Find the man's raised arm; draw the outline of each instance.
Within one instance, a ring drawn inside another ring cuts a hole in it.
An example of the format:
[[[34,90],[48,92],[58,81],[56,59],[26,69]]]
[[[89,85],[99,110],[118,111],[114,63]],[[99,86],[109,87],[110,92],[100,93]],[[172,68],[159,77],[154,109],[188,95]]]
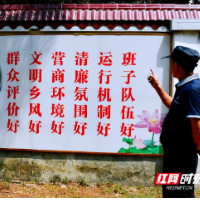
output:
[[[170,108],[173,98],[167,94],[164,90],[159,84],[159,83],[158,79],[156,75],[152,69],[150,69],[152,73],[152,75],[151,73],[148,77],[148,80],[149,82],[156,91],[160,97],[162,101],[167,108]]]

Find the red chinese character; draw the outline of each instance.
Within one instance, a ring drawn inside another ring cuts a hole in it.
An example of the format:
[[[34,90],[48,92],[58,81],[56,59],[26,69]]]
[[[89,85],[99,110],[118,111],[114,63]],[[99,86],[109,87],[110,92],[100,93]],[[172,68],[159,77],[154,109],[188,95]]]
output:
[[[18,120],[11,122],[11,119],[8,119],[7,126],[8,129],[7,132],[11,131],[12,132],[17,133],[17,127],[21,126],[18,124],[20,122]]]
[[[56,53],[51,53],[53,54],[52,58],[54,59],[54,65],[60,64],[58,65],[63,65],[63,61],[62,60],[64,56],[65,58],[65,53],[63,52],[54,52]]]
[[[55,121],[53,121],[51,125],[51,129],[53,131],[50,133],[58,133],[60,136],[62,133],[62,128],[64,128],[63,124],[66,124],[63,122],[57,122],[57,125]]]
[[[86,91],[88,88],[87,87],[83,88],[76,87],[75,92],[74,90],[75,96],[73,96],[77,98],[73,101],[77,101],[76,100],[82,101],[82,99],[83,97],[85,101],[88,101],[88,97],[86,97]]]
[[[30,103],[30,111],[28,116],[31,116],[29,115],[36,113],[34,114],[38,114],[39,117],[42,117],[42,113],[40,111],[40,104],[38,103]]]
[[[40,91],[39,93],[40,89],[35,86],[30,90],[30,96],[34,96],[33,97],[28,99],[31,99],[29,100],[37,98],[41,93]]]
[[[126,66],[129,65],[136,65],[136,63],[134,63],[134,59],[135,60],[137,59],[135,57],[136,53],[133,53],[133,54],[130,52],[123,54],[123,61],[122,65]]]
[[[87,81],[88,75],[88,70],[84,71],[82,70],[84,69],[80,69],[80,71],[76,70],[75,71],[75,79],[74,83],[81,83],[79,84],[83,83],[81,84],[86,83],[89,81]]]
[[[9,102],[8,106],[6,110],[8,110],[8,116],[12,116],[14,113],[16,117],[17,115],[18,117],[18,113],[17,112],[19,108],[15,102],[13,104]]]
[[[53,92],[52,90],[53,94],[52,93],[51,98],[55,97],[56,98],[57,96],[60,101],[62,97],[65,97],[65,95],[62,91],[62,89],[65,89],[65,87],[57,88],[59,87],[53,87]]]
[[[13,62],[16,66],[18,63],[17,62],[21,60],[19,58],[20,54],[18,51],[16,52],[7,53],[7,61],[8,65],[13,64]]]
[[[17,83],[19,80],[17,77],[18,74],[19,76],[19,72],[16,72],[13,67],[11,70],[7,75],[9,75],[9,77],[7,81],[8,83],[8,81],[13,82],[15,79]]]
[[[56,82],[54,81],[59,81],[61,83],[65,82],[64,81],[64,74],[65,70],[62,70],[61,72],[61,70],[57,68],[57,71],[53,71],[52,69],[52,83]]]
[[[107,137],[108,135],[108,130],[110,130],[110,126],[109,128],[110,124],[109,123],[101,125],[101,121],[100,123],[99,121],[97,130],[98,134],[96,135],[100,135],[100,134],[105,136],[103,137]],[[103,129],[105,129],[105,133],[103,133]]]
[[[99,87],[98,95],[97,98],[99,98],[99,102],[100,102],[104,101],[107,96],[107,101],[110,102],[111,101],[110,94],[110,89],[108,88],[104,88],[104,89],[103,91],[102,87]]]
[[[130,127],[125,126],[125,123],[122,123],[121,130],[120,132],[122,133],[121,136],[124,135],[128,137],[131,137],[131,131],[135,129],[133,129],[134,124],[126,124]],[[128,135],[126,131],[128,130]]]
[[[103,52],[105,53],[101,52],[100,53],[101,56],[99,57],[100,59],[100,63],[99,61],[98,65],[102,65],[101,64],[105,66],[111,66],[112,64],[112,60],[109,58],[114,56],[111,55],[111,52]]]
[[[35,121],[35,123],[33,123],[33,120],[30,120],[29,127],[29,131],[30,129],[29,133],[32,132],[36,133],[37,135],[39,132],[39,128],[41,127],[43,127],[39,124],[43,122],[39,121]]]
[[[87,61],[89,57],[88,58],[88,54],[89,53],[85,52],[80,53],[76,52],[77,55],[74,57],[76,58],[75,62],[77,62],[75,64],[80,66],[84,65],[85,67],[87,65]]]
[[[82,125],[78,125],[78,121],[75,121],[74,130],[75,131],[74,134],[78,133],[79,134],[82,136],[85,135],[85,129],[87,129],[86,125],[88,124],[86,122],[82,123],[79,124],[83,124],[82,127],[80,126]],[[80,130],[80,128],[81,129],[81,133]]]
[[[8,93],[7,98],[10,98],[13,93],[13,99],[16,99],[16,94],[19,94],[19,86],[14,87],[8,86],[8,91],[7,89]]]
[[[103,105],[99,105],[97,109],[98,113],[97,117],[98,115],[98,118],[103,119],[101,118],[107,117],[107,119],[110,119],[110,110],[111,106],[109,105],[104,107]]]
[[[101,70],[98,74],[100,74],[98,78],[99,78],[99,84],[102,84],[103,75],[104,76],[108,77],[107,78],[105,83],[108,84],[110,83],[110,76],[113,76],[111,74],[107,75],[109,74],[105,75],[104,73],[109,72],[109,73],[112,71],[105,71]]]
[[[127,101],[130,97],[133,102],[135,100],[132,95],[132,88],[122,88],[122,102]],[[126,93],[128,90],[128,94]]]
[[[124,106],[123,105],[122,110],[120,114],[122,114],[122,119],[134,119],[133,115],[133,111],[130,110],[135,107],[131,106],[133,107],[128,107]]]
[[[77,117],[82,117],[87,118],[87,105],[76,105],[75,103],[74,108],[74,115],[75,119]]]
[[[63,104],[59,104],[58,102],[58,105],[52,104],[52,108],[51,106],[52,110],[51,115],[57,114],[53,117],[57,117],[57,116],[61,117],[65,117],[64,113],[63,112],[64,108],[65,109]]]
[[[29,81],[35,82],[37,79],[39,83],[42,81],[42,69],[29,69]]]
[[[35,52],[34,50],[34,54],[29,54],[32,55],[32,56],[34,60],[33,62],[28,65],[31,65],[35,63],[39,65],[40,65],[43,63],[38,61],[40,55],[42,55],[42,53],[37,54],[36,50]]]
[[[126,75],[128,76],[121,76],[123,77],[127,77],[127,81],[124,83],[129,84],[130,82],[130,78],[133,77],[137,77],[134,75],[131,76],[132,73],[133,75],[134,71],[132,70],[130,71],[123,71],[126,72],[131,72]]]

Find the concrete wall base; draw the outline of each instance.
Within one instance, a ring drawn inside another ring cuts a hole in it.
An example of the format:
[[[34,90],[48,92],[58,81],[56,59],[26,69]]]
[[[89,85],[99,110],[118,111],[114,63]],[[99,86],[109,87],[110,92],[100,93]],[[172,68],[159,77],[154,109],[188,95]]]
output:
[[[158,172],[162,172],[162,157],[147,157],[125,156],[94,155],[78,154],[70,154],[48,153],[44,153],[1,151],[0,154],[0,178],[3,179],[20,180],[29,181],[33,180],[44,181],[61,181],[67,177],[68,181],[77,182],[81,182],[85,178],[88,183],[102,183],[111,182],[117,184],[124,185],[137,186],[135,185],[153,186],[156,173]]]

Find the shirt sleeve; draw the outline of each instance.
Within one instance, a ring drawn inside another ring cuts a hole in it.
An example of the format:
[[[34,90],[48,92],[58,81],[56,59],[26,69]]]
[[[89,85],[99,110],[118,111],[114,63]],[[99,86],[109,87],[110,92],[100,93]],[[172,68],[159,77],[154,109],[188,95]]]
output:
[[[188,93],[187,104],[187,109],[186,118],[200,118],[200,93],[198,91],[194,90],[190,90]]]

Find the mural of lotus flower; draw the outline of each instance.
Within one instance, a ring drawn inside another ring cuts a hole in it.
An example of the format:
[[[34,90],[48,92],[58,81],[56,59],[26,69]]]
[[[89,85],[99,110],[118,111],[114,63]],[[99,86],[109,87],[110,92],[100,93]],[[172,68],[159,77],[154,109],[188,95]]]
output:
[[[143,149],[147,146],[145,144],[144,146],[142,139],[141,138],[137,140],[136,139],[136,134],[133,140],[133,146],[137,148],[138,149]]]
[[[136,123],[134,127],[139,128],[148,128],[149,133],[150,132],[153,132],[152,137],[151,145],[153,145],[154,132],[155,134],[159,134],[161,131],[162,124],[164,120],[165,116],[166,118],[167,113],[158,115],[158,109],[156,109],[153,113],[152,115],[149,111],[143,110],[143,115],[136,115],[143,121],[141,121],[137,123]]]
[[[154,144],[154,146],[160,146],[161,145],[159,140],[155,142],[157,143]]]

